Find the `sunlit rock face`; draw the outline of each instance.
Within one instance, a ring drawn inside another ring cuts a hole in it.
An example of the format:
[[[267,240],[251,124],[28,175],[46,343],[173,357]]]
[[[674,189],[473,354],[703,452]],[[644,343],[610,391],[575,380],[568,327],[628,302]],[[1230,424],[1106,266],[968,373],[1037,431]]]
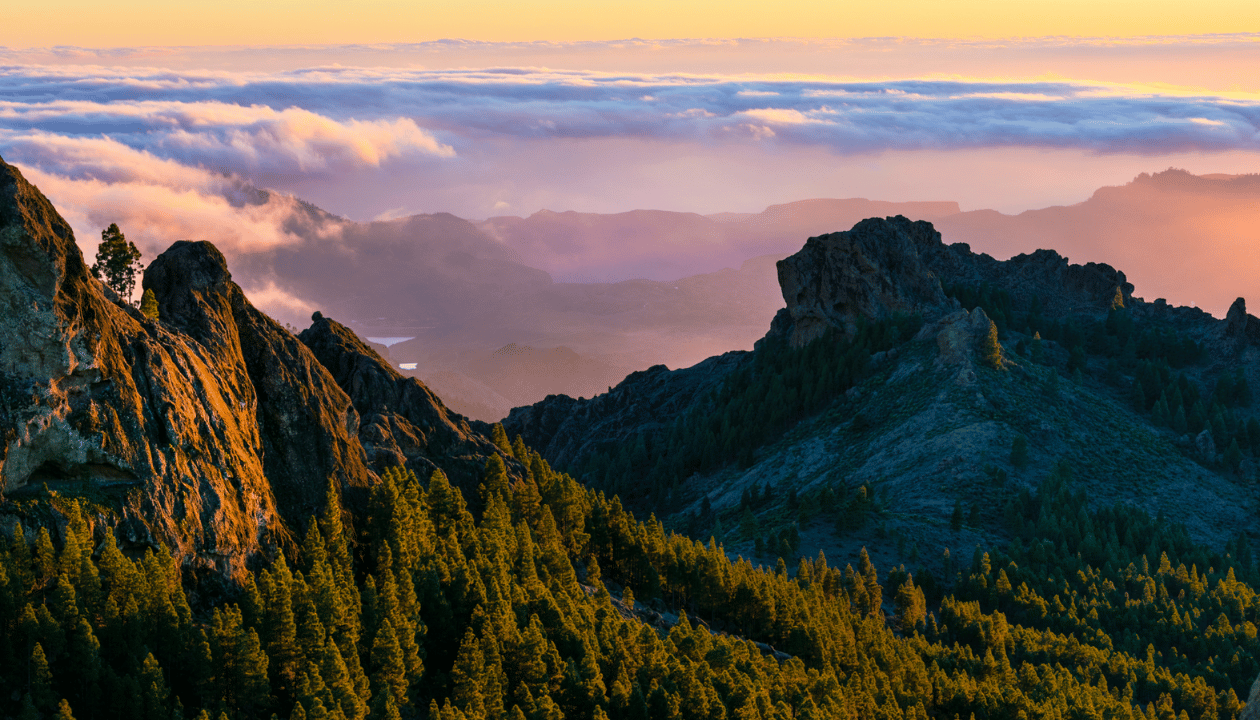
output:
[[[8,497],[48,492],[90,499],[95,532],[112,525],[123,544],[139,549],[163,544],[193,568],[239,580],[251,558],[286,544],[321,509],[330,487],[357,498],[388,468],[402,464],[424,475],[442,468],[458,482],[474,485],[494,445],[416,380],[402,377],[345,327],[321,316],[301,340],[254,307],[233,280],[223,254],[209,242],[178,241],[149,264],[141,286],[155,295],[160,319],[149,320],[93,278],[68,226],[44,196],[13,167],[0,161],[0,478]],[[0,516],[14,511],[0,504]]]
[[[246,557],[284,532],[264,470],[263,440],[256,421],[258,399],[243,362],[226,362],[237,339],[231,332],[217,345],[205,345],[166,323],[147,320],[131,307],[121,303],[91,275],[68,226],[43,195],[14,168],[0,161],[0,430],[0,475],[6,495],[43,489],[72,492],[91,489],[119,500],[122,517],[135,526],[122,535],[144,543],[159,538],[177,552],[232,575],[242,571]]]

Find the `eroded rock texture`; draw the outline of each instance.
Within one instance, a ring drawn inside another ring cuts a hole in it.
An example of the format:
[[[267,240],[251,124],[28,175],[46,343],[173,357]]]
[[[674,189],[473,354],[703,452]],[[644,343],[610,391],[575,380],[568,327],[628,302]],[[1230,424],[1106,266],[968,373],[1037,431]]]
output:
[[[923,253],[927,248],[941,245],[940,235],[930,223],[898,217],[863,220],[850,230],[810,238],[801,250],[778,263],[779,282],[793,325],[790,338],[791,345],[799,347],[823,335],[828,328],[839,328],[848,335],[854,332],[859,318],[880,318],[896,313],[913,313],[945,305],[947,301],[939,280],[924,262]]]
[[[392,466],[405,466],[423,478],[439,467],[458,485],[471,490],[480,482],[488,455],[499,451],[484,435],[473,430],[462,416],[447,409],[439,398],[419,380],[403,376],[347,327],[316,312],[311,326],[300,334],[300,339],[347,394],[360,419],[357,434],[371,467],[379,473]]]
[[[178,242],[151,263],[144,276],[144,288],[154,290],[162,320],[187,334],[215,357],[215,364],[241,379],[239,392],[255,410],[254,419],[262,444],[262,468],[283,515],[298,526],[321,507],[330,481],[342,488],[367,486],[373,478],[357,436],[359,419],[348,397],[310,351],[296,337],[250,304],[239,287],[232,281],[223,255],[209,242]]]
[[[178,553],[230,575],[241,572],[246,557],[284,532],[263,466],[263,440],[256,424],[257,400],[243,362],[225,362],[235,341],[234,333],[209,346],[108,299],[104,287],[92,277],[68,226],[44,196],[13,167],[0,161],[0,432],[0,476],[5,494],[18,494],[35,486],[67,491],[92,489],[124,498],[125,515],[146,526],[135,537],[159,536]]]
[[[232,279],[223,255],[209,242],[178,242],[150,263],[141,285],[157,298],[160,320],[147,320],[92,277],[67,223],[18,170],[0,161],[0,481],[7,496],[48,490],[93,498],[98,524],[117,525],[121,540],[140,547],[164,543],[187,564],[228,577],[241,577],[250,558],[290,541],[322,507],[329,486],[360,496],[390,466],[405,465],[425,477],[438,467],[464,486],[476,487],[494,445],[418,381],[402,377],[344,326],[320,316],[300,340],[253,306]]]

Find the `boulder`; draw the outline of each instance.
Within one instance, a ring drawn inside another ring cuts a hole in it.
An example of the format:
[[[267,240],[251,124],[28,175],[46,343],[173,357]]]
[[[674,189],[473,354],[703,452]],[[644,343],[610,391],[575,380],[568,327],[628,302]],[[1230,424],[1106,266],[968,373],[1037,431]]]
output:
[[[799,347],[822,335],[831,327],[851,336],[855,331],[859,318],[882,318],[898,313],[909,314],[946,306],[947,300],[939,280],[923,260],[920,249],[941,244],[940,235],[930,223],[899,217],[866,219],[847,231],[810,238],[801,250],[778,263],[779,282],[793,325],[790,341],[793,346]]]

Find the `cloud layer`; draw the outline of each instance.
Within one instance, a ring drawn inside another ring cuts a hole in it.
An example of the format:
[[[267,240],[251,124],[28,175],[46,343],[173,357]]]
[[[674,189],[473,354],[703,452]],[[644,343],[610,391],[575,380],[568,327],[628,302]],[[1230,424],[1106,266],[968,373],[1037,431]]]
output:
[[[410,159],[450,158],[485,137],[528,139],[639,137],[697,142],[769,142],[811,146],[842,154],[903,150],[996,147],[1078,148],[1098,152],[1159,154],[1188,150],[1260,149],[1260,93],[1191,91],[1177,88],[1083,81],[1012,81],[969,79],[848,80],[826,77],[617,73],[510,67],[473,70],[416,70],[327,67],[275,73],[184,72],[93,67],[11,66],[0,69],[0,125],[7,145],[36,131],[68,137],[109,136],[127,145],[188,164],[244,172],[328,172]]]
[[[780,59],[798,53],[830,59],[886,56],[892,60],[964,53],[968,66],[996,52],[1104,54],[1127,57],[1147,51],[1142,43],[1027,42],[1013,50],[993,44],[907,42],[804,43],[755,41],[572,44],[499,44],[447,42],[381,50],[395,59],[433,60],[430,69],[384,64],[372,67],[323,64],[245,70],[245,59],[331,57],[367,58],[379,49],[243,49],[215,69],[169,69],[136,65],[190,55],[188,51],[49,51],[46,57],[1,51],[0,104],[0,156],[23,167],[65,212],[88,248],[99,228],[116,221],[151,253],[180,238],[210,239],[232,253],[273,248],[311,237],[310,212],[298,196],[358,221],[446,210],[467,217],[532,213],[542,208],[605,212],[646,207],[700,211],[757,210],[773,203],[812,197],[864,196],[892,200],[958,200],[974,207],[981,188],[997,194],[980,206],[1043,205],[1066,197],[1017,198],[1019,187],[1054,184],[1081,193],[1194,157],[1230,160],[1226,165],[1192,170],[1236,172],[1260,158],[1260,93],[1111,80],[1011,79],[920,74],[882,80],[869,70],[857,75],[747,72],[762,51]],[[1260,44],[1254,36],[1164,40],[1184,53],[1227,51],[1248,58]],[[706,72],[612,71],[610,57],[637,58],[626,67],[645,67],[657,51],[674,58],[674,67],[718,67]],[[575,53],[598,59],[599,70],[559,70],[520,64],[528,58],[569,57]],[[473,69],[452,67],[454,57],[505,59]],[[706,55],[736,53],[743,62],[681,62]],[[1086,168],[1110,167],[1110,175],[1092,177]],[[320,232],[337,233],[337,222],[325,219]]]

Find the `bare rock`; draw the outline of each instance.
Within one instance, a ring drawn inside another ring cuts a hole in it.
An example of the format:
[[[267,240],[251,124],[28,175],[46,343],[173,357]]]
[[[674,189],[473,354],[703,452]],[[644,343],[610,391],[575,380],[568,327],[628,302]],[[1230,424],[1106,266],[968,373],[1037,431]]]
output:
[[[836,328],[849,335],[855,332],[858,318],[882,318],[898,313],[911,313],[946,305],[947,301],[939,281],[921,258],[921,249],[941,244],[940,235],[930,223],[899,217],[866,219],[847,231],[810,238],[800,251],[778,263],[779,282],[793,325],[790,343],[799,347],[820,336],[829,328]]]
[[[206,346],[164,324],[145,320],[132,308],[114,303],[90,274],[69,227],[43,195],[14,168],[0,161],[0,432],[0,480],[6,493],[15,494],[47,484],[51,488],[93,488],[115,494],[148,529],[136,538],[152,535],[170,544],[177,555],[202,561],[227,575],[242,573],[247,557],[285,533],[263,467],[263,441],[255,421],[256,399],[243,365],[221,362],[226,348]],[[140,489],[139,497],[121,498],[131,487]]]
[[[1228,311],[1223,328],[1223,333],[1225,337],[1238,343],[1255,344],[1260,344],[1260,320],[1246,312],[1245,301],[1241,296],[1235,300]]]
[[[271,318],[254,308],[231,278],[224,256],[210,242],[177,242],[151,263],[145,274],[143,287],[154,290],[161,319],[187,334],[213,355],[217,366],[232,369],[233,377],[240,378],[240,393],[249,399],[263,447],[262,466],[283,514],[293,527],[304,527],[307,517],[321,509],[330,481],[340,488],[366,487],[373,479],[358,439],[359,418],[348,397],[305,345]]]
[[[1217,455],[1217,449],[1210,429],[1205,429],[1196,436],[1194,440],[1194,446],[1196,450],[1203,459],[1209,462],[1214,461]]]
[[[347,327],[316,312],[310,327],[300,334],[300,340],[348,396],[359,419],[358,436],[372,469],[380,473],[393,466],[405,466],[424,479],[436,468],[442,468],[454,483],[467,489],[475,489],[484,471],[486,458],[499,450],[482,434],[474,431],[462,416],[448,409],[426,385],[417,379],[403,376]]]
[[[401,377],[380,356],[340,324],[319,317],[301,341],[252,305],[232,279],[223,255],[209,242],[178,242],[151,263],[141,285],[156,296],[160,320],[147,320],[91,276],[68,225],[18,170],[0,161],[0,483],[5,494],[18,495],[48,488],[69,496],[90,491],[101,504],[94,526],[111,525],[122,543],[147,547],[163,543],[192,568],[240,579],[251,558],[286,544],[322,506],[329,486],[360,496],[388,466],[405,465],[424,473],[439,466],[466,485],[479,476],[494,445],[417,381]],[[5,528],[23,520],[17,516],[0,521]]]
[[[1260,676],[1253,682],[1244,706],[1238,716],[1238,720],[1260,720]]]

